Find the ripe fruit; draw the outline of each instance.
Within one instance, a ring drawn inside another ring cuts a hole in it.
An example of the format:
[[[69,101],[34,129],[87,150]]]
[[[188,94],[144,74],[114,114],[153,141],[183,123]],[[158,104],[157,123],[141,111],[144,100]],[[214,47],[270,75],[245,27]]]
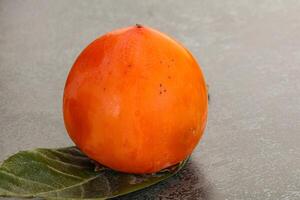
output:
[[[97,39],[84,49],[75,62],[70,72],[65,86],[63,106],[65,126],[70,136],[77,146],[91,158],[106,166],[116,170],[131,173],[152,173],[180,162],[190,154],[197,144],[204,130],[206,123],[208,101],[205,80],[196,61],[188,50],[169,37],[151,28],[137,25],[108,33]]]

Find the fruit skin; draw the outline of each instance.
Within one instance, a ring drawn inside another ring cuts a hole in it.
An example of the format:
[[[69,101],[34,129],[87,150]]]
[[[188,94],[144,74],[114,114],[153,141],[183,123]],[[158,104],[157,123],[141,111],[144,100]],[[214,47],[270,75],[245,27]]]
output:
[[[137,25],[108,33],[97,39],[85,48],[75,62],[68,76],[64,91],[63,108],[65,125],[70,137],[79,148],[91,158],[115,170],[130,173],[152,173],[175,164],[181,161],[191,154],[203,133],[207,119],[208,100],[205,80],[198,64],[189,51],[168,36],[148,27]]]

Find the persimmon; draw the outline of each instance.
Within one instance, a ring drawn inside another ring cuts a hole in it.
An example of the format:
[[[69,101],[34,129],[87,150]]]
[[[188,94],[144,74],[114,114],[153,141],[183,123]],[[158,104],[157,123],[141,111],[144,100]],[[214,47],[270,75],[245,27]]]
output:
[[[201,137],[205,128],[207,119],[208,101],[205,79],[198,64],[190,52],[180,44],[161,32],[145,26],[138,25],[121,29],[105,34],[88,45],[77,58],[69,73],[64,90],[63,108],[65,125],[69,135],[76,145],[88,156],[103,165],[118,171],[130,173],[152,173],[178,163],[190,155]]]

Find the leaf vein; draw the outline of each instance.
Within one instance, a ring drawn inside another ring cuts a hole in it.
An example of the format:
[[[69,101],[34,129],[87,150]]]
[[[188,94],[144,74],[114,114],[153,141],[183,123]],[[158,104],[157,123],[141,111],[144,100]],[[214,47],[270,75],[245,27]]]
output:
[[[58,154],[65,156],[65,157],[78,159],[85,160],[89,160],[89,158],[85,156],[74,155],[63,152],[53,149],[50,150]]]
[[[82,181],[78,183],[67,187],[54,190],[46,192],[37,193],[34,195],[43,195],[43,196],[47,194],[48,193],[56,192],[60,192],[64,190],[73,188],[74,187],[80,186],[99,177],[101,174],[99,174],[95,176],[88,179]]]
[[[11,177],[15,179],[29,182],[41,185],[48,187],[50,187],[52,189],[56,189],[56,188],[48,184],[43,183],[32,180],[18,176],[10,172],[2,170],[0,170],[0,173],[6,174],[6,175]]]
[[[83,178],[78,176],[66,173],[62,171],[56,169],[49,165],[47,165],[48,168],[56,172],[65,176],[71,177],[76,179],[83,180],[85,180]]]
[[[60,160],[54,159],[48,156],[47,156],[44,154],[36,150],[31,151],[34,152],[38,154],[46,159],[48,159],[48,160],[56,162],[66,166],[68,166],[81,169],[87,169],[87,167],[83,167],[78,165],[70,164],[71,163],[64,162]]]

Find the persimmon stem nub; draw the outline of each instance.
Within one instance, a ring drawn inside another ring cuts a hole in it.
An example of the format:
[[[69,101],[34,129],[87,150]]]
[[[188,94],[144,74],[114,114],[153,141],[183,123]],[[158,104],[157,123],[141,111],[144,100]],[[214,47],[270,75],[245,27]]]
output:
[[[138,24],[136,24],[137,29],[138,28],[142,28],[142,25]]]

